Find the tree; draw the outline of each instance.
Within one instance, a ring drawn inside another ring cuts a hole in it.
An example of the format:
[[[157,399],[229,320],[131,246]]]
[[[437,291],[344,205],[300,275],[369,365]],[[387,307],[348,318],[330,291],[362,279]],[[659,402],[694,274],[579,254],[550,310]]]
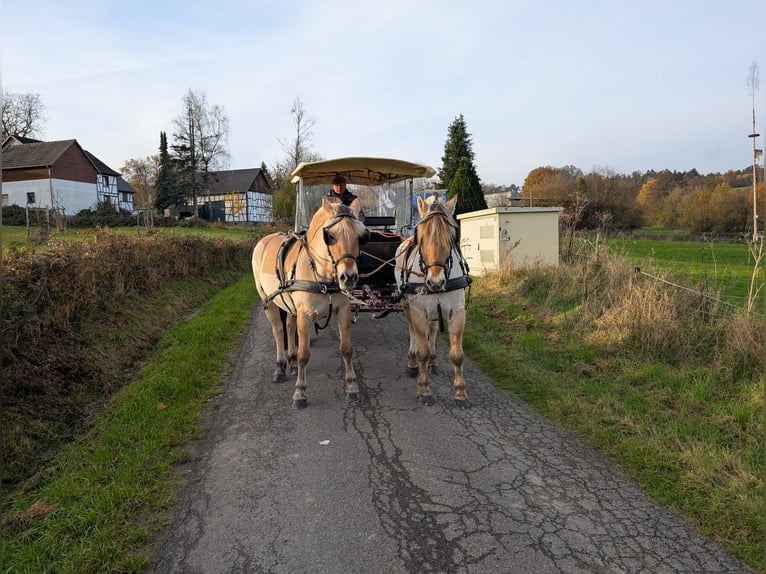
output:
[[[571,165],[558,168],[548,166],[535,168],[529,173],[522,186],[522,198],[526,204],[542,206],[566,206],[575,193],[577,180],[583,176],[581,169]]]
[[[459,165],[457,170],[452,178],[448,191],[448,195],[450,199],[457,196],[457,200],[455,210],[455,215],[487,208],[486,202],[483,195],[480,181],[476,173],[473,165],[469,158],[465,156],[460,159]]]
[[[150,209],[154,207],[156,200],[156,186],[160,165],[160,155],[154,155],[143,158],[133,159],[127,160],[121,168],[122,176],[136,191],[134,198],[134,207],[142,209]]]
[[[173,135],[175,144],[171,147],[176,154],[178,165],[177,173],[181,182],[188,191],[187,195],[192,198],[195,216],[197,213],[197,199],[200,192],[207,189],[211,171],[227,166],[229,155],[226,147],[229,133],[229,121],[222,107],[208,104],[206,96],[203,92],[196,92],[190,89],[183,98],[184,110],[180,116],[173,121],[175,131]]]
[[[155,186],[155,205],[157,209],[162,210],[171,206],[177,205],[183,201],[183,195],[177,183],[175,165],[168,151],[167,137],[165,132],[160,132],[159,163]]]
[[[467,133],[467,128],[465,120],[462,114],[461,114],[453,120],[448,129],[448,137],[444,149],[444,154],[442,157],[442,165],[438,172],[441,188],[449,189],[453,178],[460,166],[461,159],[465,157],[473,167],[474,155],[471,134]]]
[[[39,137],[44,130],[45,117],[44,112],[45,108],[38,93],[20,93],[4,90],[2,101],[2,137],[9,135],[15,135],[23,137]]]
[[[289,140],[277,138],[286,156],[273,165],[273,182],[277,189],[273,196],[272,211],[274,218],[278,220],[292,221],[295,213],[296,197],[296,190],[290,179],[291,174],[301,162],[312,162],[322,158],[311,149],[312,131],[317,119],[308,115],[300,98],[295,96],[290,112],[293,118],[294,132],[294,137]]]
[[[286,156],[275,163],[272,169],[275,187],[279,189],[288,189],[283,185],[290,182],[290,176],[296,167],[302,162],[312,162],[322,158],[312,150],[311,142],[313,135],[313,128],[317,122],[316,118],[308,115],[300,98],[295,96],[290,112],[292,116],[294,128],[294,136],[290,139],[277,138]]]

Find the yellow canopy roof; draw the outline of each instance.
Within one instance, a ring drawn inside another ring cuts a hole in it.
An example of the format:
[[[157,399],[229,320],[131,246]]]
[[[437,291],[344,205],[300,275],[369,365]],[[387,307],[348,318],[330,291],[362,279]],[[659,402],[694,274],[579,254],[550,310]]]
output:
[[[345,176],[348,184],[373,185],[384,183],[391,183],[417,177],[429,178],[437,173],[432,167],[396,159],[363,157],[348,157],[307,163],[300,163],[292,173],[291,182],[296,183],[302,178],[305,185],[330,184],[333,178],[339,174]]]

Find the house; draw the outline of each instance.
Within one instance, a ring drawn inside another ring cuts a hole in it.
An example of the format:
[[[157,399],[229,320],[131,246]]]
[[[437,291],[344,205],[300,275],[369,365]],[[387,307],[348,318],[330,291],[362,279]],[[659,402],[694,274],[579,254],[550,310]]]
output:
[[[260,168],[217,171],[209,173],[208,191],[198,196],[198,204],[200,208],[200,216],[205,219],[230,223],[242,223],[273,222],[272,201],[273,192],[267,177]]]
[[[111,205],[116,209],[133,210],[133,189],[128,185],[120,191],[118,187],[119,174],[86,150],[74,139],[47,142],[9,135],[2,143],[2,204],[24,206],[60,211],[69,216],[74,215],[84,209],[92,209],[101,204]]]

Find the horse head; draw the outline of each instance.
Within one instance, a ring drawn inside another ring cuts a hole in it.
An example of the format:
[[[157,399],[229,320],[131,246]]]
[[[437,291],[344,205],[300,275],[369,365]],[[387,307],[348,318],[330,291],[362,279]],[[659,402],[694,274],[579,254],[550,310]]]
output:
[[[311,239],[321,237],[331,264],[333,277],[338,283],[342,291],[348,292],[354,288],[359,277],[358,268],[358,260],[360,253],[360,246],[366,243],[369,238],[369,231],[359,219],[360,207],[358,200],[354,200],[350,206],[343,205],[340,201],[333,198],[323,197],[322,204],[312,220],[308,233]]]
[[[422,219],[415,229],[415,241],[419,249],[421,270],[425,275],[425,287],[430,292],[445,291],[452,262],[452,253],[458,241],[458,228],[453,219],[456,197],[444,203],[435,195],[425,200],[418,196],[418,210]]]

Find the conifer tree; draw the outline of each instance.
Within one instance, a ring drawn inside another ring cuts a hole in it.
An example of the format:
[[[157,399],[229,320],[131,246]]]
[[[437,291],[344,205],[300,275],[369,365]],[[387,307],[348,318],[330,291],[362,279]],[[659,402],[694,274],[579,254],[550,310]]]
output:
[[[483,195],[480,181],[476,173],[472,163],[468,157],[464,156],[459,161],[458,168],[453,177],[448,189],[448,195],[450,199],[457,196],[457,200],[455,208],[455,215],[487,208],[486,202]]]
[[[475,157],[472,148],[472,141],[471,134],[468,133],[464,117],[461,113],[450,125],[448,129],[448,138],[445,144],[442,160],[442,166],[439,170],[438,174],[440,181],[440,188],[449,189],[452,180],[460,165],[461,158],[466,157],[472,165]]]
[[[165,132],[160,132],[159,163],[156,185],[155,184],[156,194],[155,205],[157,209],[161,210],[179,203],[181,199],[176,179],[174,166],[168,150],[167,138]]]

